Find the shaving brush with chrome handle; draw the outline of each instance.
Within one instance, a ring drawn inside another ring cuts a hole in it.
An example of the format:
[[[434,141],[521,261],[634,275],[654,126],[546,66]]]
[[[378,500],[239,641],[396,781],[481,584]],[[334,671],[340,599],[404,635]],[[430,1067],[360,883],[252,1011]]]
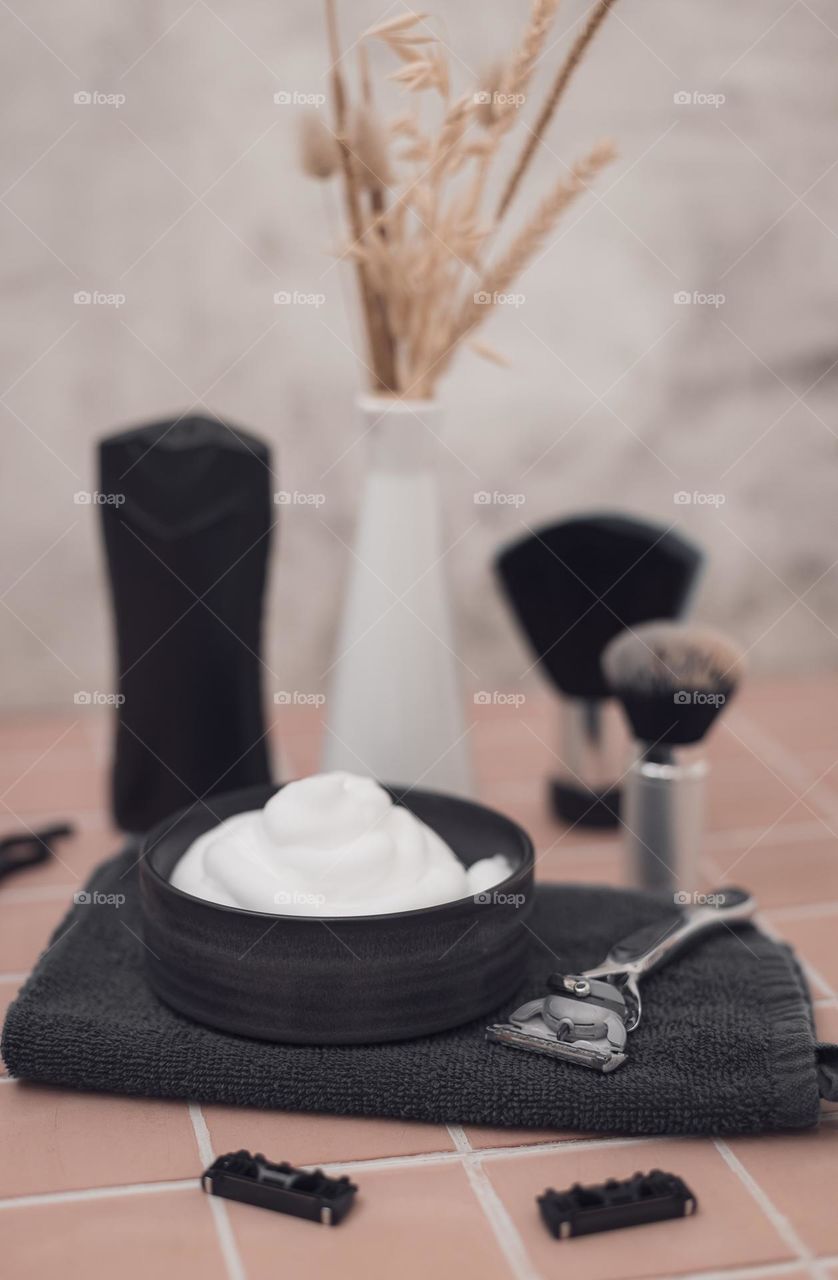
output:
[[[736,644],[711,629],[668,622],[653,622],[621,634],[606,647],[601,664],[612,691],[621,703],[636,742],[635,756],[624,779],[622,820],[633,882],[645,889],[693,893],[697,887],[700,846],[704,822],[704,794],[707,766],[700,745],[739,687],[745,666],[742,651]]]

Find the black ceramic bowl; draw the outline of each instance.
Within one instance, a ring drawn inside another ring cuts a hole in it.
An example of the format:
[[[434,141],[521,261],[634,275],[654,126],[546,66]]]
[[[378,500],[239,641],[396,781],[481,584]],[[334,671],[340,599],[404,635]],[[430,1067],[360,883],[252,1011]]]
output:
[[[197,803],[154,829],[146,836],[139,870],[149,978],[159,997],[184,1016],[231,1033],[290,1043],[346,1044],[411,1038],[450,1028],[495,1010],[513,995],[523,976],[529,932],[523,927],[532,905],[533,849],[529,836],[513,821],[479,804],[436,793],[412,790],[401,799],[396,788],[390,794],[443,837],[465,865],[494,854],[505,854],[514,872],[487,893],[432,907],[377,916],[320,918],[259,913],[210,903],[174,888],[168,881],[176,863],[198,836],[232,814],[262,807],[277,788],[255,787],[211,798],[212,809]]]

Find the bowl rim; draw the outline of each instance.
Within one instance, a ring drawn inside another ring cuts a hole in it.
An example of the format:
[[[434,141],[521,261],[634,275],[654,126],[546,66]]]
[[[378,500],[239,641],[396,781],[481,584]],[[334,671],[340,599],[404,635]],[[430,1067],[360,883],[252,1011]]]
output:
[[[470,894],[460,898],[424,907],[392,912],[361,915],[310,915],[261,912],[242,907],[220,904],[189,893],[173,885],[154,864],[153,855],[158,843],[175,829],[194,810],[201,806],[208,807],[207,801],[228,802],[237,797],[271,788],[273,795],[289,783],[302,779],[294,778],[278,783],[259,784],[202,798],[180,809],[148,830],[142,839],[139,861],[140,875],[150,875],[164,891],[189,903],[227,915],[231,914],[266,922],[358,924],[424,917],[430,913],[451,912],[469,903],[479,905],[474,901],[481,894]],[[496,894],[523,874],[534,874],[535,849],[532,839],[524,827],[502,812],[480,802],[446,792],[390,783],[379,783],[399,805],[407,795],[439,798],[467,808],[479,810],[506,825],[520,841],[523,861],[503,880],[482,893]],[[240,809],[226,815],[222,821],[250,810]]]

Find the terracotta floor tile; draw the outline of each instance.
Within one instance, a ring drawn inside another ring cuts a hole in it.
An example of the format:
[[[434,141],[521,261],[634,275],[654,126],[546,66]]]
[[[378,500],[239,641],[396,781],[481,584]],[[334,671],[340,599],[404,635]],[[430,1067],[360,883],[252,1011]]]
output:
[[[777,1210],[789,1220],[806,1246],[818,1254],[838,1254],[838,1216],[835,1212],[836,1195],[835,1179],[838,1168],[838,1125],[831,1119],[823,1122],[817,1131],[759,1139],[742,1139],[730,1142],[730,1148],[761,1187]]]
[[[0,1147],[5,1155],[0,1167],[0,1198],[30,1194],[200,1176],[201,1168],[194,1132],[185,1104],[79,1093],[17,1083],[0,1086]]]
[[[838,1045],[838,1003],[828,1007],[818,1007],[815,1011],[816,1032],[820,1039],[826,1043]],[[824,1112],[838,1112],[838,1102],[822,1101],[821,1105]]]
[[[78,810],[105,810],[107,803],[106,771],[83,758],[71,766],[53,765],[48,758],[28,772],[19,771],[10,785],[2,789],[4,804],[15,813],[24,814],[33,810],[50,810],[58,816],[64,817]]]
[[[741,848],[714,852],[710,855],[714,866],[719,869],[719,882],[746,885],[763,908],[830,901],[838,901],[838,842],[825,831],[823,838],[800,840],[776,841],[777,828],[769,841],[750,842]]]
[[[834,995],[838,992],[838,949],[835,944],[838,933],[838,909],[827,911],[823,914],[806,914],[786,916],[782,912],[776,915],[769,911],[765,913],[766,919],[779,935],[791,944],[816,970],[831,989],[827,994]]]
[[[487,1280],[509,1280],[510,1273],[461,1166],[448,1166],[372,1171],[352,1177],[360,1189],[351,1215],[336,1229],[322,1228],[311,1223],[237,1204],[229,1204],[229,1215],[245,1269],[256,1280],[273,1275],[335,1277],[345,1280],[452,1280],[466,1275]]]
[[[823,1041],[838,1044],[838,1004],[834,1003],[828,1006],[820,1006],[815,1009],[816,1031]]]
[[[746,701],[744,696],[741,704],[743,712],[760,729],[771,735],[789,751],[803,751],[838,747],[834,710],[838,702],[838,687],[834,678],[823,672],[816,681],[795,681],[784,687],[772,682],[770,697],[758,683],[753,685]]]
[[[191,1275],[207,1280],[226,1280],[227,1273],[217,1240],[207,1196],[197,1189],[172,1191],[4,1209],[0,1221],[4,1244],[4,1257],[16,1280],[39,1280],[59,1276],[74,1280],[111,1280],[144,1280],[153,1275],[165,1280]]]
[[[89,746],[82,717],[77,714],[58,712],[22,712],[18,713],[4,713],[0,721],[0,752],[34,752],[37,756],[44,752],[84,752]]]
[[[203,1110],[215,1152],[221,1154],[243,1148],[264,1153],[269,1159],[307,1165],[336,1163],[453,1150],[453,1144],[446,1127],[394,1120],[278,1112],[248,1108],[205,1106]]]
[[[0,983],[0,1028],[1,1030],[9,1006],[16,997],[19,986],[18,981],[10,983]],[[0,1076],[5,1077],[8,1075],[2,1058],[0,1058]]]
[[[67,910],[73,890],[68,888],[66,899],[24,903],[0,901],[0,972],[23,972],[29,970],[47,945],[51,934]]]
[[[751,749],[743,728],[737,721],[736,706],[733,710],[721,716],[703,744],[704,753],[711,767],[729,767],[733,762],[747,759],[751,754]]]
[[[486,1160],[484,1168],[522,1236],[535,1268],[550,1276],[561,1274],[583,1276],[587,1280],[625,1280],[771,1262],[792,1256],[781,1237],[715,1148],[707,1142],[681,1140],[575,1150]],[[548,1186],[560,1190],[578,1182],[599,1182],[611,1177],[620,1178],[655,1168],[670,1170],[681,1175],[698,1197],[700,1208],[695,1217],[558,1242],[544,1228],[535,1200]]]
[[[715,831],[729,827],[752,827],[764,829],[777,822],[797,822],[818,816],[811,796],[806,796],[806,803],[801,803],[798,798],[804,788],[792,786],[777,778],[776,773],[759,759],[750,756],[727,768],[720,765],[711,769],[708,775],[706,789],[707,830]]]

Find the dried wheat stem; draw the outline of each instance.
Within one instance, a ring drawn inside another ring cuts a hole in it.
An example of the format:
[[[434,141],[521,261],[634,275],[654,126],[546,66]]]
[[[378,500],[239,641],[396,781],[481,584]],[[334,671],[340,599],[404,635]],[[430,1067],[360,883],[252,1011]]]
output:
[[[485,147],[478,159],[478,165],[470,190],[470,209],[474,214],[482,204],[491,166],[503,138],[516,120],[518,99],[523,99],[559,4],[561,0],[533,0],[528,24],[517,52],[508,66],[499,65],[489,69],[483,78],[482,89],[490,98],[489,102],[476,102],[475,114],[486,130]]]
[[[350,232],[356,244],[361,244],[365,230],[362,215],[357,176],[346,141],[348,108],[346,91],[340,69],[340,49],[335,0],[325,0],[327,29],[331,62],[331,77],[336,135],[340,152],[344,186],[344,197]],[[393,344],[381,297],[371,288],[363,261],[356,261],[356,271],[366,324],[370,361],[375,381],[379,389],[394,390],[396,382]]]
[[[581,61],[588,46],[616,0],[597,0],[589,15],[584,27],[574,43],[554,82],[534,127],[530,133],[515,167],[507,183],[497,207],[496,217],[498,221],[503,217],[517,190],[537,148],[574,72]]]
[[[489,268],[477,291],[463,303],[447,333],[442,348],[444,354],[438,357],[434,373],[437,377],[447,366],[455,349],[466,336],[491,313],[497,297],[505,292],[533,258],[563,212],[588,186],[597,173],[614,158],[615,150],[611,141],[600,141],[585,158],[573,166],[569,177],[562,178],[537,208],[534,214],[497,262]]]
[[[512,99],[518,95],[523,95],[529,83],[561,0],[533,0],[530,20],[520,48],[501,87],[501,91]],[[506,109],[499,117],[505,128],[509,127],[508,121],[514,120],[514,103],[510,100],[506,105]]]

